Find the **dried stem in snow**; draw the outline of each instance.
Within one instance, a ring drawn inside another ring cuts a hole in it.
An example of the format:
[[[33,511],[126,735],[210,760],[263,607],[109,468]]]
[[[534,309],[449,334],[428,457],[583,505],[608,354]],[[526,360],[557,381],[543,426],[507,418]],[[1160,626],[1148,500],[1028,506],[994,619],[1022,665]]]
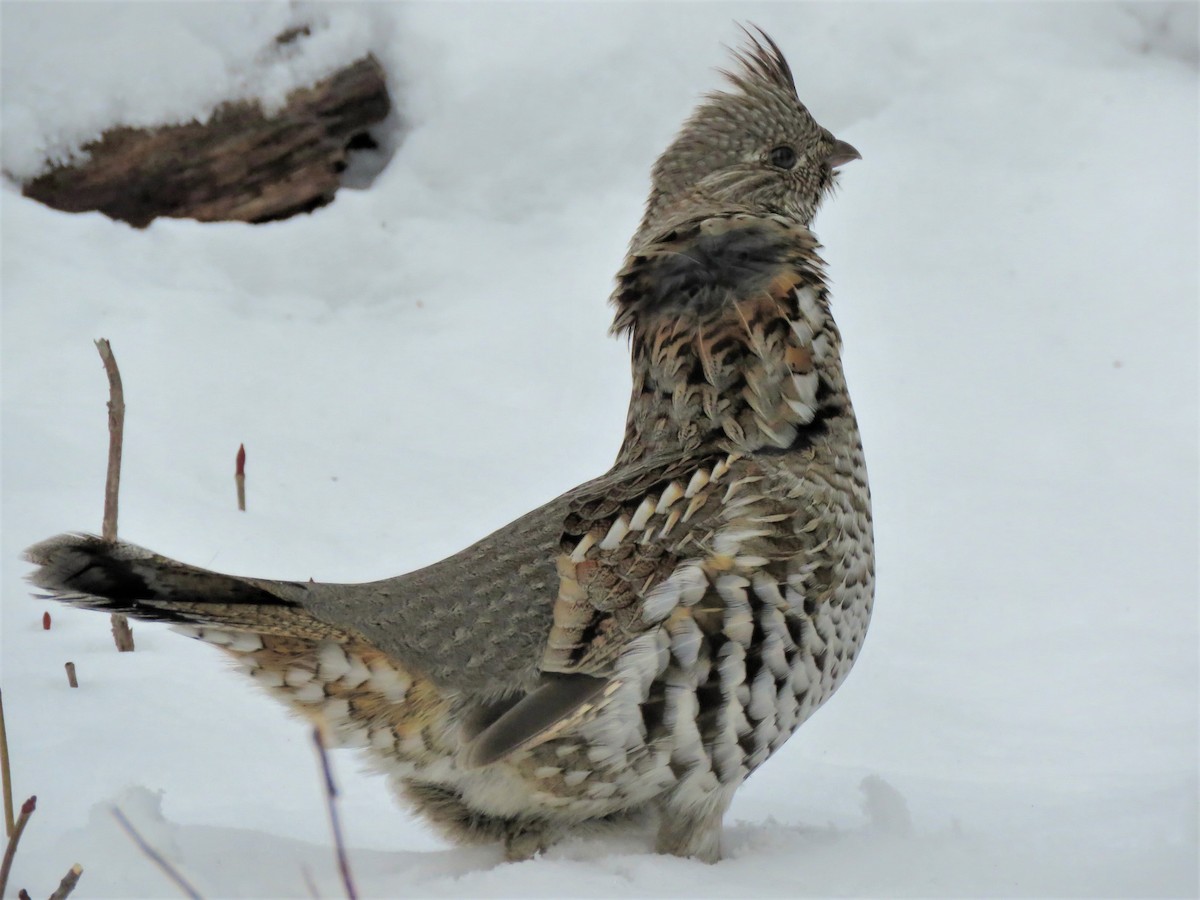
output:
[[[15,823],[14,829],[8,840],[3,859],[0,863],[0,897],[4,896],[13,859],[21,836],[28,821],[36,807],[36,796],[32,796],[23,804],[20,814]]]
[[[59,886],[50,896],[47,900],[65,900],[75,888],[83,871],[82,867],[78,864],[74,864],[61,881]]]
[[[6,838],[11,838],[15,830],[10,763],[2,698],[2,692],[0,692],[0,787],[2,787],[3,797],[5,829]],[[3,895],[2,889],[0,890],[0,899]]]
[[[336,806],[337,790],[333,779],[327,752],[320,726],[313,729],[313,738],[322,766],[327,806],[334,838],[337,861],[348,900],[356,900],[357,896],[351,873],[345,848]]]
[[[145,840],[119,808],[114,806],[111,811],[118,824],[123,828],[143,854],[149,859],[187,896],[193,900],[201,900],[201,895],[173,866],[152,847]]]
[[[106,371],[109,383],[110,397],[108,404],[109,449],[102,531],[102,538],[106,541],[115,541],[117,536],[118,501],[123,437],[123,425],[125,408],[121,378],[109,341],[102,338],[95,342]],[[112,632],[117,649],[122,652],[134,651],[133,637],[126,615],[116,613],[111,616]]]

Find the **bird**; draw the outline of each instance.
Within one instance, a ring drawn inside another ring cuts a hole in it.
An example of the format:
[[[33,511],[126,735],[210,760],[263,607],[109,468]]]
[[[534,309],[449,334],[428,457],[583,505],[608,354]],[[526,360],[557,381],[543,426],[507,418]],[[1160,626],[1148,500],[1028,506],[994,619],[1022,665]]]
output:
[[[133,544],[75,532],[50,538],[25,551],[39,594],[79,606],[165,623],[226,653],[256,682],[343,745],[362,747],[404,801],[456,843],[502,843],[507,860],[529,859],[564,839],[638,829],[659,853],[718,862],[723,818],[736,791],[842,684],[859,654],[872,612],[875,575],[872,513],[862,442],[844,377],[839,334],[812,220],[846,164],[862,156],[817,123],[799,98],[793,74],[779,46],[762,29],[745,29],[721,89],[705,95],[652,168],[650,197],[615,281],[613,334],[629,341],[633,386],[622,444],[611,468],[438,563],[396,577],[351,585],[224,575],[167,558]]]

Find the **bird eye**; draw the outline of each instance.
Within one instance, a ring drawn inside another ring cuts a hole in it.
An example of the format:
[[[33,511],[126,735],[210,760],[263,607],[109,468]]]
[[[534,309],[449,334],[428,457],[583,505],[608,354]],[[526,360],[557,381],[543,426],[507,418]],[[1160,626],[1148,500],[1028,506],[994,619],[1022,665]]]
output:
[[[790,146],[784,145],[776,147],[769,152],[769,160],[771,165],[783,169],[791,169],[797,164],[797,156],[794,150]]]

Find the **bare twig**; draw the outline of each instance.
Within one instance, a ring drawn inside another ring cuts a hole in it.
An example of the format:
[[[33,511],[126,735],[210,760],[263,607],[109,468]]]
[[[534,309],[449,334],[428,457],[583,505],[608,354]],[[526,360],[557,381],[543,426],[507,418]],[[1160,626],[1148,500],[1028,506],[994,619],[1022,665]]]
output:
[[[123,438],[124,405],[123,388],[119,370],[108,340],[102,338],[95,341],[109,381],[110,397],[108,404],[110,440],[106,483],[102,537],[105,541],[115,541],[117,536],[118,500]]]
[[[77,688],[78,686],[75,664],[72,662],[65,662],[65,668],[70,688]]]
[[[27,823],[36,807],[36,796],[31,796],[23,805],[19,816],[16,821],[13,831],[9,838],[0,868],[0,897],[4,896],[12,863],[20,838]]]
[[[123,425],[125,408],[121,378],[109,341],[102,338],[94,341],[103,362],[109,382],[110,398],[108,403],[109,443],[108,465],[105,490],[104,516],[102,526],[102,539],[113,543],[117,537],[118,502],[123,438]],[[114,613],[111,618],[113,637],[118,650],[124,652],[135,650],[132,634],[126,615]]]
[[[184,894],[193,900],[201,900],[201,896],[196,890],[174,867],[152,847],[148,844],[120,809],[114,806],[111,811],[114,817],[145,856],[151,860]]]
[[[115,644],[120,652],[129,652],[135,649],[131,628],[128,623],[128,619],[126,615],[118,613],[113,613],[110,619],[111,627]]]
[[[15,824],[13,811],[12,788],[10,763],[3,709],[2,692],[0,692],[0,787],[3,793],[5,832],[6,838],[11,838],[15,829]],[[0,889],[0,899],[4,894]]]
[[[8,840],[2,863],[0,863],[0,899],[4,896],[12,862],[22,833],[28,820],[36,808],[36,796],[30,797],[22,806],[20,817],[14,822],[12,817],[13,811],[9,757],[5,730],[2,700],[0,698],[0,773],[3,783],[6,833]],[[57,890],[50,896],[49,900],[65,900],[74,888],[82,872],[82,867],[76,863],[62,880]],[[28,900],[29,894],[22,888],[17,897]]]
[[[337,861],[347,897],[351,900],[356,900],[357,896],[346,853],[336,806],[337,789],[332,777],[332,773],[321,729],[317,726],[313,731],[313,738],[323,770],[327,806],[334,838]]]
[[[310,871],[308,867],[301,865],[301,871],[309,896],[314,900],[320,900],[320,896]]]
[[[238,509],[241,511],[246,511],[245,476],[245,466],[246,456],[244,444],[240,444],[235,461],[235,481],[236,485]]]
[[[65,900],[74,889],[82,874],[83,870],[79,864],[74,864],[61,881],[59,886],[50,896],[47,900]]]

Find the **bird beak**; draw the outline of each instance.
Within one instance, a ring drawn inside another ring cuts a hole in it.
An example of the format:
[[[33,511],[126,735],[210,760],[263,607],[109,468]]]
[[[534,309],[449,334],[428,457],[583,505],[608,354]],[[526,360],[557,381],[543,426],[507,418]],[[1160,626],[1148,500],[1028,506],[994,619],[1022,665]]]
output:
[[[827,165],[833,170],[853,160],[862,159],[861,155],[857,149],[847,142],[835,139],[833,142],[831,150],[826,160]]]

